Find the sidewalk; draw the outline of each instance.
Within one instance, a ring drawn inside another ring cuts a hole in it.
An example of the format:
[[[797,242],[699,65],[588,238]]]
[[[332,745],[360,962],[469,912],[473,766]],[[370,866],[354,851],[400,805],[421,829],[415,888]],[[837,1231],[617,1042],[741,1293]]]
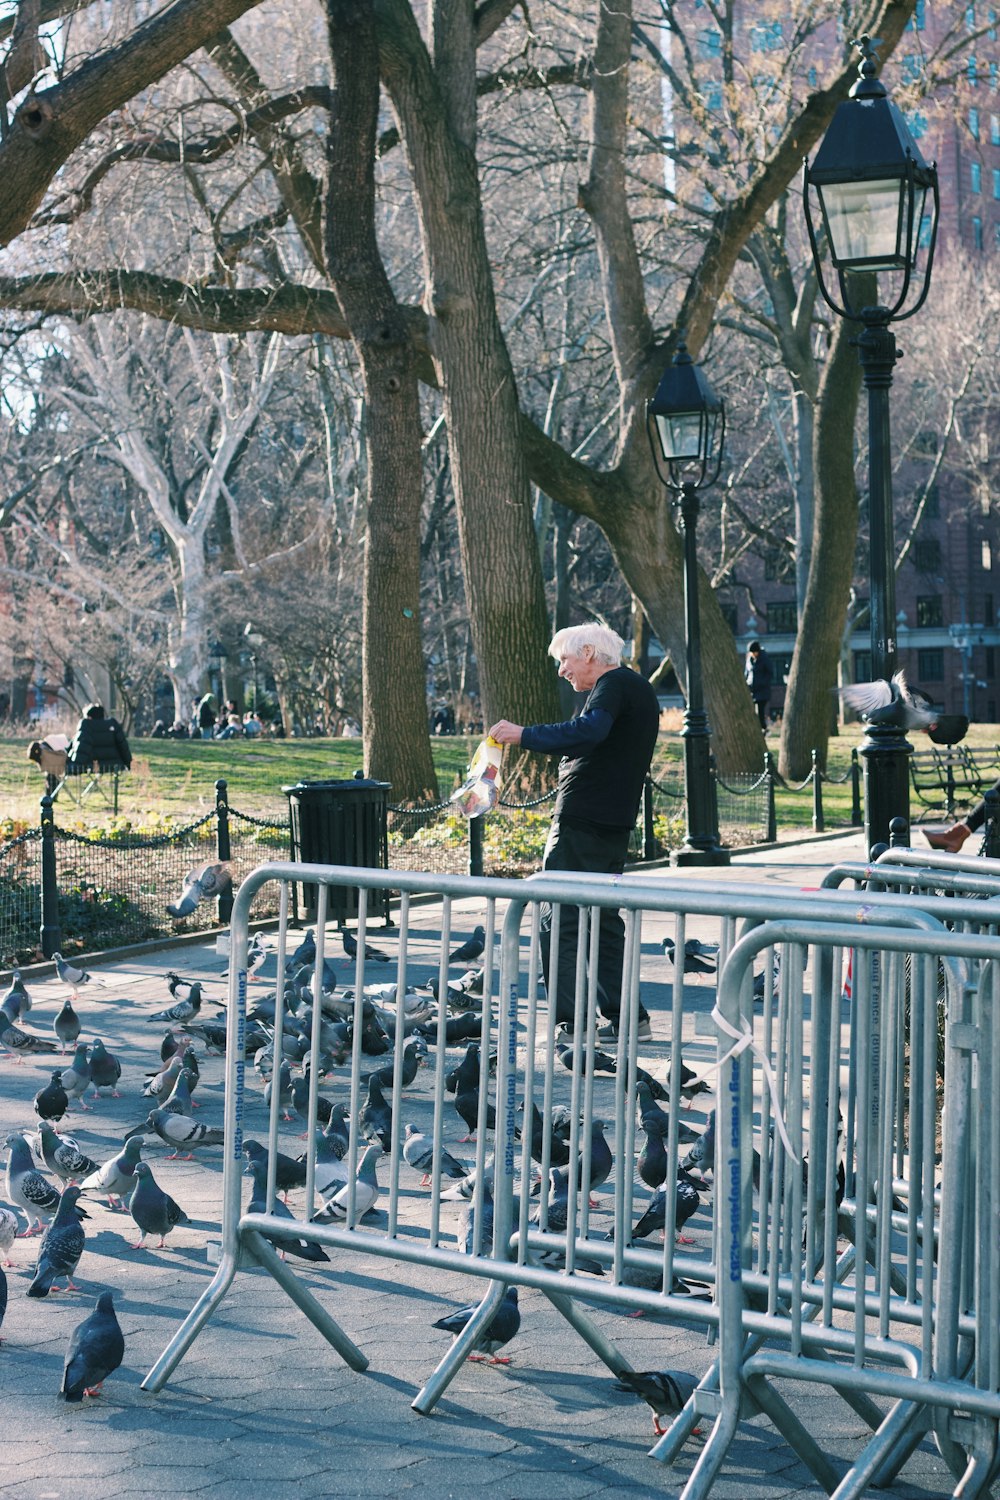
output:
[[[205,1249],[218,1230],[221,1151],[208,1149],[197,1162],[166,1162],[163,1149],[144,1150],[157,1179],[192,1219],[172,1232],[163,1251],[130,1248],[138,1235],[130,1216],[110,1212],[102,1200],[88,1204],[87,1245],[76,1278],[84,1293],[25,1298],[37,1240],[15,1240],[0,1361],[3,1437],[0,1500],[105,1500],[148,1493],[171,1500],[295,1500],[329,1496],[405,1495],[416,1500],[472,1500],[490,1491],[499,1500],[565,1500],[620,1492],[649,1497],[677,1494],[698,1453],[690,1442],[674,1470],[649,1460],[652,1431],[646,1405],[614,1390],[612,1377],[539,1292],[521,1292],[522,1328],[510,1347],[510,1367],[466,1364],[431,1417],[416,1416],[409,1403],[447,1346],[447,1335],[430,1327],[434,1320],[481,1294],[481,1281],[355,1255],[305,1276],[371,1361],[364,1375],[347,1369],[262,1270],[244,1272],[159,1396],[140,1391],[140,1382],[213,1273]],[[115,1152],[124,1130],[144,1119],[150,1104],[139,1097],[145,1074],[155,1069],[164,1026],[147,1019],[170,1002],[165,972],[204,976],[206,997],[224,997],[223,962],[208,944],[192,945],[95,966],[78,1006],[87,1039],[99,1035],[124,1064],[120,1099],[102,1099],[90,1114],[74,1108],[60,1127],[100,1162]],[[771,1426],[760,1417],[745,1424],[712,1500],[778,1500],[822,1494]],[[57,1396],[68,1335],[105,1287],[111,1287],[126,1340],[125,1361],[96,1400],[68,1407]],[[860,831],[838,838],[741,854],[711,878],[817,886],[831,865],[865,857]],[[637,1369],[704,1368],[712,1357],[703,1334],[652,1317],[630,1320],[594,1304],[594,1319],[621,1344]],[[829,1392],[791,1388],[785,1394],[827,1451],[846,1462],[861,1446],[863,1424]],[[21,1067],[0,1059],[0,1135],[36,1127],[31,1100],[62,1058],[32,1057]],[[950,1495],[954,1484],[931,1442],[923,1443],[887,1500]],[[35,1005],[25,1024],[44,1037],[68,992],[56,977],[26,977]],[[197,1092],[203,1123],[222,1124],[222,1060],[199,1048],[203,1079]],[[702,979],[684,1029],[696,1064],[710,1046],[696,1015],[711,1008],[714,987]],[[413,941],[432,943],[440,929],[437,906],[412,908]],[[266,1116],[256,1078],[248,1087],[247,1133],[264,1135]],[[302,1149],[296,1124],[283,1127],[282,1149],[293,1156]],[[453,923],[474,925],[477,903],[455,903]],[[657,880],[697,879],[702,872],[659,870]]]

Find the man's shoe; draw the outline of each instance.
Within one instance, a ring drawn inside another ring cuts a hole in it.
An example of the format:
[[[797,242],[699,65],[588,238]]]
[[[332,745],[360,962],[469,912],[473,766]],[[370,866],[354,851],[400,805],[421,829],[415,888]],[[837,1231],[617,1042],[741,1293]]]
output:
[[[970,830],[966,824],[958,823],[949,828],[935,831],[928,829],[923,830],[924,836],[930,846],[935,849],[951,853],[958,853],[970,835]]]
[[[651,1042],[653,1039],[650,1019],[648,1015],[639,1018],[637,1029],[637,1039],[641,1042]]]
[[[653,1041],[650,1019],[647,1015],[639,1018],[637,1026],[637,1040],[644,1042]],[[597,1035],[598,1040],[605,1043],[613,1043],[618,1041],[618,1026],[612,1022],[598,1030]]]
[[[617,1042],[618,1036],[618,1028],[616,1024],[612,1022],[598,1029],[596,1035],[598,1042],[609,1043],[613,1043]]]

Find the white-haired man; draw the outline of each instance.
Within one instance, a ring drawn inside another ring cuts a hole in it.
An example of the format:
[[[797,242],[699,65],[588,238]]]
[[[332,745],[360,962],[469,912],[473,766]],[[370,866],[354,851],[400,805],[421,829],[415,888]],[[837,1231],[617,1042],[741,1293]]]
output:
[[[560,755],[557,799],[543,859],[543,870],[622,873],[656,739],[660,711],[655,692],[643,677],[620,664],[625,642],[613,631],[595,623],[561,629],[552,639],[548,652],[558,663],[558,671],[584,699],[576,716],[562,723],[523,726],[501,719],[487,731],[497,742]],[[597,987],[599,1009],[611,1025],[602,1037],[614,1035],[619,1019],[624,948],[624,925],[617,909],[600,909]],[[575,906],[561,907],[555,1004],[558,1021],[573,1024],[578,917]],[[547,905],[542,914],[542,958],[549,998],[551,912]],[[639,1005],[639,1040],[650,1037],[649,1016]]]

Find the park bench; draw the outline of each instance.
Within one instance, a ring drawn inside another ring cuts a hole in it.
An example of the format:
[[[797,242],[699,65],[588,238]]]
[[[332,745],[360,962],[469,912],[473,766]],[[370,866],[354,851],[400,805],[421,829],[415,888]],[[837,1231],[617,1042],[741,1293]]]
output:
[[[996,769],[990,771],[976,759],[968,747],[961,745],[931,747],[913,751],[909,759],[911,782],[915,795],[924,806],[937,812],[944,810],[950,818],[954,813],[956,806],[965,805],[979,798],[985,788],[996,779]]]

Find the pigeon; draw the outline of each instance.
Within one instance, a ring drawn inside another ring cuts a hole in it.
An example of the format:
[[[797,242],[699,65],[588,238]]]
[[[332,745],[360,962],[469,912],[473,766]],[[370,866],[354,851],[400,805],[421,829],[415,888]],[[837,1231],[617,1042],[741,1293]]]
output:
[[[569,1177],[567,1168],[551,1167],[549,1171],[549,1189],[546,1202],[545,1231],[551,1234],[566,1234],[568,1226],[568,1201]],[[532,1259],[538,1264],[562,1270],[566,1266],[566,1249],[532,1250]],[[575,1255],[573,1268],[597,1276],[604,1276],[603,1264],[593,1259]],[[541,1206],[529,1222],[535,1227],[542,1228]]]
[[[477,925],[474,929],[472,937],[449,954],[448,961],[449,965],[461,963],[470,964],[474,962],[483,954],[485,947],[485,929],[483,925]]]
[[[704,1131],[695,1142],[681,1164],[682,1170],[693,1173],[702,1173],[712,1171],[714,1167],[714,1154],[716,1119],[716,1112],[713,1108]]]
[[[386,1154],[390,1153],[392,1146],[392,1107],[384,1097],[377,1075],[373,1074],[369,1077],[367,1098],[360,1108],[358,1116],[358,1126],[364,1137],[370,1141],[377,1140]]]
[[[169,1098],[182,1071],[182,1059],[175,1054],[165,1067],[149,1079],[142,1090],[142,1097],[155,1099],[158,1104],[162,1104]]]
[[[39,1131],[42,1156],[48,1171],[65,1183],[85,1177],[97,1170],[97,1163],[78,1149],[75,1145],[59,1136],[48,1122],[43,1121]]]
[[[472,1200],[481,1176],[485,1196],[492,1201],[495,1176],[495,1156],[491,1153],[485,1157],[481,1175],[478,1166],[473,1165],[462,1178],[455,1181],[453,1186],[441,1193],[441,1200],[458,1202]]]
[[[94,1171],[81,1182],[80,1186],[85,1191],[95,1190],[106,1195],[109,1209],[123,1209],[125,1195],[131,1193],[136,1185],[135,1167],[139,1161],[143,1142],[140,1134],[126,1141],[124,1149],[109,1161]]]
[[[291,1085],[292,1079],[290,1066],[287,1060],[282,1059],[278,1071],[278,1104],[284,1120],[289,1121],[294,1118],[289,1106],[291,1102]],[[273,1078],[267,1080],[264,1090],[264,1103],[270,1109],[273,1093]]]
[[[14,1263],[9,1257],[9,1251],[17,1234],[19,1221],[18,1216],[14,1209],[0,1202],[0,1254],[4,1257],[3,1264],[11,1267]],[[0,1314],[0,1322],[2,1322],[2,1314]]]
[[[840,689],[840,697],[846,706],[855,710],[867,724],[908,730],[931,728],[940,716],[932,701],[922,690],[908,687],[904,671],[900,670],[888,681],[881,679],[871,682],[850,685]]]
[[[224,1129],[200,1124],[184,1116],[160,1108],[151,1111],[145,1124],[128,1133],[127,1139],[134,1135],[142,1135],[151,1130],[166,1144],[175,1148],[165,1159],[192,1159],[192,1150],[197,1147],[222,1145],[224,1141]],[[186,1155],[181,1153],[182,1146],[187,1148]]]
[[[336,1138],[327,1136],[322,1132],[316,1132],[316,1151],[314,1169],[314,1184],[316,1193],[322,1198],[328,1198],[348,1181],[348,1170],[344,1158],[346,1151],[340,1152],[340,1143]],[[304,1154],[299,1160],[305,1171],[306,1159]]]
[[[293,1159],[280,1152],[275,1152],[275,1187],[287,1201],[287,1193],[294,1187],[305,1186],[307,1169],[305,1161]],[[247,1174],[252,1176],[252,1168],[258,1163],[262,1163],[265,1183],[266,1185],[269,1157],[267,1149],[259,1142],[253,1139],[244,1140],[243,1151],[248,1160]]]
[[[91,1107],[86,1104],[85,1097],[87,1089],[91,1082],[91,1070],[87,1043],[77,1042],[73,1058],[69,1065],[61,1070],[60,1081],[70,1103],[78,1102],[81,1109],[86,1111]]]
[[[138,1160],[134,1168],[136,1184],[129,1200],[129,1211],[141,1234],[140,1240],[132,1248],[144,1250],[147,1236],[152,1233],[160,1235],[159,1249],[164,1248],[166,1234],[176,1225],[190,1222],[187,1215],[171,1197],[158,1186],[147,1163]]]
[[[683,1174],[679,1174],[676,1179],[675,1202],[675,1230],[680,1244],[693,1242],[680,1234],[688,1219],[700,1208],[700,1198],[697,1190]],[[649,1201],[645,1211],[632,1229],[632,1240],[641,1239],[665,1228],[666,1220],[666,1189],[659,1189]],[[611,1230],[607,1237],[614,1239],[614,1234]]]
[[[649,1125],[645,1126],[646,1140],[637,1162],[637,1170],[640,1180],[653,1191],[660,1188],[666,1180],[669,1164],[664,1142],[664,1133],[660,1125],[651,1121]]]
[[[62,1069],[56,1069],[52,1073],[50,1082],[36,1093],[33,1103],[34,1110],[42,1121],[60,1121],[70,1105],[68,1095],[60,1080]]]
[[[186,1116],[190,1116],[196,1106],[191,1096],[190,1075],[185,1069],[181,1068],[172,1091],[162,1105],[163,1109],[172,1113]]]
[[[177,919],[191,915],[202,901],[220,896],[231,887],[232,879],[231,866],[224,861],[205,865],[199,869],[189,871],[184,878],[180,895],[175,903],[168,903],[166,907],[168,914]]]
[[[263,1236],[284,1256],[289,1253],[309,1262],[329,1262],[329,1257],[321,1247],[313,1241],[299,1238],[293,1235],[288,1238],[278,1237],[269,1232],[262,1232]],[[253,1179],[253,1186],[247,1212],[262,1214],[267,1213],[267,1164],[266,1157],[248,1161],[248,1170]],[[274,1200],[270,1210],[271,1216],[300,1227],[300,1222],[280,1200]]]
[[[617,1059],[604,1051],[598,1049],[593,1052],[593,1068],[595,1073],[604,1073],[614,1076],[617,1072]],[[560,1061],[567,1070],[572,1072],[574,1067],[574,1048],[567,1043],[557,1043],[557,1052]],[[584,1049],[581,1053],[581,1068],[585,1074],[587,1070],[587,1056]]]
[[[207,1048],[215,1054],[225,1054],[227,1033],[225,1025],[209,1022],[200,1021],[196,1024],[184,1023],[186,1029],[190,1031],[191,1035],[204,1041]],[[246,1037],[246,1042],[248,1053],[254,1034],[253,1030],[248,1030]]]
[[[550,1125],[549,1160],[551,1165],[565,1165],[570,1159],[568,1137],[556,1123],[557,1109],[553,1109]],[[545,1131],[543,1118],[536,1103],[532,1102],[531,1111],[531,1136],[530,1155],[535,1162],[542,1162]],[[514,1132],[517,1139],[522,1139],[522,1130],[518,1127]],[[562,1121],[561,1106],[558,1110],[561,1125]],[[523,1113],[523,1103],[519,1108]],[[568,1128],[568,1118],[565,1123]]]
[[[482,1020],[479,1014],[469,1012],[446,1019],[444,1041],[446,1046],[454,1046],[461,1042],[479,1038],[482,1030]],[[429,1041],[436,1042],[438,1033],[436,1021],[416,1026],[416,1030]]]
[[[354,1212],[356,1221],[360,1219],[376,1204],[380,1190],[375,1171],[376,1164],[383,1151],[377,1141],[367,1147],[358,1165],[354,1190],[355,1198]],[[317,1217],[326,1216],[340,1220],[346,1219],[348,1213],[350,1186],[348,1182],[325,1202]]]
[[[121,1365],[124,1355],[124,1338],[114,1310],[112,1291],[103,1291],[98,1298],[93,1312],[74,1328],[65,1357],[63,1377],[60,1393],[67,1402],[80,1402],[83,1396],[96,1397],[103,1381]]]
[[[683,972],[690,973],[713,974],[717,972],[717,965],[707,957],[713,950],[695,939],[685,941]],[[661,943],[663,951],[671,962],[675,962],[675,942],[667,936]]]
[[[160,1054],[161,1062],[167,1065],[174,1056],[180,1056],[183,1071],[189,1074],[191,1086],[194,1087],[200,1076],[200,1068],[197,1056],[193,1049],[193,1037],[184,1032],[178,1036],[172,1029],[168,1029],[161,1043]]]
[[[17,1005],[17,1014],[25,1015],[32,1009],[32,1003],[30,995],[24,984],[19,967],[15,960],[11,968],[12,977],[10,985],[0,1001],[0,1006],[8,1007],[8,1002],[14,1001]]]
[[[80,1187],[68,1185],[61,1194],[55,1216],[46,1230],[40,1243],[34,1278],[27,1290],[27,1296],[35,1298],[44,1298],[52,1291],[63,1290],[54,1284],[56,1277],[66,1277],[66,1291],[80,1290],[71,1279],[82,1255],[85,1243],[85,1233],[81,1220],[90,1216],[79,1206]]]
[[[411,1040],[404,1048],[401,1075],[401,1088],[407,1088],[412,1084],[416,1076],[422,1060],[421,1044]],[[362,1077],[362,1082],[376,1079],[383,1089],[391,1089],[393,1085],[394,1063],[390,1062]]]
[[[483,1006],[482,998],[483,976],[482,968],[469,971],[458,980],[449,980],[446,985],[444,996],[446,1006],[452,1013],[461,1014],[472,1012],[481,1013]],[[440,1001],[441,995],[437,977],[433,976],[427,982],[425,987],[435,1000]]]
[[[165,1022],[169,1024],[185,1024],[198,1016],[202,1002],[202,986],[197,980],[190,984],[187,994],[177,1000],[174,1005],[147,1017],[148,1022]]]
[[[75,997],[80,987],[92,981],[92,976],[84,969],[68,963],[58,951],[52,955],[59,979],[71,989]]]
[[[54,1053],[58,1050],[56,1043],[28,1032],[17,1026],[9,1009],[0,1006],[0,1044],[16,1057],[30,1053]]]
[[[490,1253],[494,1235],[494,1203],[492,1189],[492,1174],[488,1181],[484,1180],[482,1193],[481,1214],[477,1217],[475,1199],[470,1201],[463,1215],[459,1236],[459,1247],[462,1252],[470,1255],[481,1252]]]
[[[616,1389],[641,1396],[652,1409],[654,1432],[661,1437],[667,1429],[660,1425],[662,1418],[676,1415],[683,1410],[698,1384],[698,1380],[686,1372],[675,1370],[652,1372],[639,1372],[622,1370],[615,1383]]]
[[[61,1045],[61,1049],[64,1053],[69,1046],[74,1046],[81,1032],[81,1023],[70,999],[67,999],[53,1022],[53,1029]]]
[[[43,1230],[43,1225],[51,1221],[59,1205],[59,1193],[44,1175],[33,1166],[29,1148],[23,1134],[14,1133],[5,1137],[9,1153],[6,1176],[6,1193],[9,1200],[25,1211],[28,1217],[28,1226],[23,1237],[28,1237]]]
[[[300,968],[314,964],[317,952],[314,931],[311,927],[306,932],[301,942],[290,957],[286,958],[285,969],[287,974],[293,973]]]
[[[332,1107],[330,1115],[323,1132],[324,1137],[330,1142],[335,1153],[342,1158],[346,1155],[349,1148],[349,1128],[347,1124],[347,1114],[345,1106],[338,1102]]]
[[[521,1318],[518,1303],[518,1291],[516,1287],[508,1287],[494,1316],[475,1340],[468,1358],[474,1361],[488,1359],[491,1364],[510,1364],[509,1357],[498,1356],[497,1351],[511,1341],[519,1330]],[[436,1321],[430,1326],[449,1332],[457,1339],[477,1310],[479,1304],[470,1304]]]
[[[424,1174],[420,1186],[430,1185],[435,1156],[432,1140],[417,1130],[414,1124],[408,1122],[405,1126],[405,1139],[403,1149],[403,1156],[408,1165]],[[459,1161],[442,1147],[436,1157],[439,1167],[440,1175],[454,1180],[466,1178],[469,1170],[467,1165]]]
[[[99,1098],[101,1089],[111,1088],[113,1098],[120,1097],[117,1088],[117,1084],[121,1076],[121,1065],[117,1057],[108,1051],[100,1038],[96,1038],[91,1047],[90,1054],[91,1084],[94,1098]]]
[[[174,971],[166,971],[167,988],[172,999],[176,1001],[188,998],[193,987],[197,986],[199,993],[202,988],[201,981],[183,976]]]
[[[341,934],[344,951],[348,958],[354,961],[357,957],[358,949],[357,941],[353,933],[345,928]],[[365,943],[364,956],[365,961],[373,961],[381,963],[388,963],[392,961],[389,955],[371,944]]]
[[[658,1106],[645,1080],[639,1078],[636,1089],[639,1115],[643,1130],[649,1130],[651,1121],[654,1129],[658,1127],[665,1139],[671,1123],[670,1115]],[[699,1139],[698,1133],[684,1122],[678,1120],[678,1142],[689,1145]]]

